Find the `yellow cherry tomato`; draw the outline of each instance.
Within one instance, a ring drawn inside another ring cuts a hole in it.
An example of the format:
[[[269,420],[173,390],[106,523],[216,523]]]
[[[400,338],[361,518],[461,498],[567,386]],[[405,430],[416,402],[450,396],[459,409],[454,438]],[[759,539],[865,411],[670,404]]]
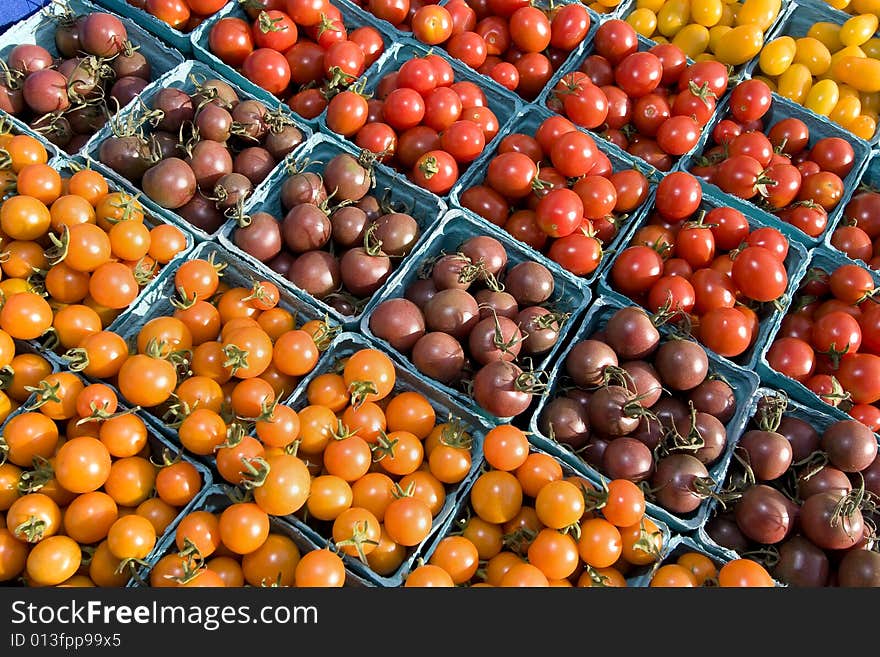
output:
[[[872,117],[863,113],[853,121],[844,127],[857,136],[867,141],[873,138],[877,125],[876,120]]]
[[[857,96],[841,96],[834,108],[829,115],[829,119],[843,126],[847,125],[854,121],[861,113],[861,103]]]
[[[777,86],[776,81],[770,78],[760,75],[756,75],[752,77],[754,79],[763,81],[772,91],[777,92]]]
[[[636,9],[648,9],[656,15],[665,3],[665,0],[637,0],[636,5]]]
[[[735,22],[738,4],[734,4],[724,3],[722,10],[722,15],[718,25],[733,27]]]
[[[11,413],[13,409],[12,402],[8,395],[4,392],[0,390],[0,423],[4,422],[8,417]]]
[[[845,56],[832,63],[832,71],[836,80],[850,85],[860,91],[873,93],[880,92],[880,60],[854,56]]]
[[[809,28],[806,36],[814,38],[823,43],[830,52],[837,52],[842,46],[839,36],[841,26],[834,23],[826,22],[818,22]]]
[[[737,25],[756,25],[762,32],[768,29],[773,23],[781,10],[782,0],[745,0],[737,13],[736,20]]]
[[[693,23],[682,28],[673,38],[672,43],[680,48],[688,57],[695,58],[707,50],[710,38],[709,31],[705,26]]]
[[[671,38],[690,21],[690,0],[668,0],[657,14],[657,30],[664,36]]]
[[[781,75],[791,64],[794,60],[797,48],[794,38],[787,36],[782,36],[768,43],[762,48],[759,59],[759,66],[762,72],[767,75],[773,77]]]
[[[830,69],[831,61],[831,54],[829,50],[823,42],[813,37],[804,37],[796,40],[796,51],[794,62],[805,65],[809,70],[812,75],[821,75]]]
[[[750,24],[736,26],[719,43],[715,53],[720,62],[733,66],[743,64],[758,55],[763,45],[763,33],[757,25]]]
[[[848,19],[842,26],[839,33],[840,42],[845,46],[859,46],[865,43],[873,37],[878,28],[878,17],[872,14],[864,14]]]
[[[777,93],[797,103],[803,103],[812,84],[812,77],[808,69],[802,64],[795,63],[788,68],[785,73],[780,76],[777,82]]]
[[[859,14],[871,13],[880,16],[880,0],[851,0],[850,4],[848,8],[852,13]]]
[[[835,68],[842,59],[849,58],[866,59],[864,52],[857,46],[848,46],[832,54],[829,70],[826,72],[827,76],[839,81],[840,81],[835,72]]]
[[[820,115],[824,116],[828,116],[838,103],[839,99],[839,91],[836,83],[832,80],[823,80],[813,84],[808,93],[804,104],[807,108]]]
[[[854,88],[846,84],[840,83],[838,85],[839,94],[841,99],[848,97],[853,97],[859,100],[859,92]]]
[[[723,9],[723,3],[719,0],[692,0],[690,9],[692,21],[707,28],[711,28],[719,23],[722,17]]]
[[[651,37],[654,33],[657,27],[657,16],[649,9],[645,8],[635,9],[626,19],[626,22],[630,24],[637,33],[645,37]]]
[[[708,50],[714,53],[717,49],[718,45],[723,37],[733,29],[729,26],[721,25],[717,25],[709,29],[709,43]]]
[[[859,97],[862,108],[862,113],[868,112],[880,112],[880,94],[874,93],[859,92]]]
[[[871,58],[880,59],[880,38],[873,37],[863,44],[860,47],[867,56]]]

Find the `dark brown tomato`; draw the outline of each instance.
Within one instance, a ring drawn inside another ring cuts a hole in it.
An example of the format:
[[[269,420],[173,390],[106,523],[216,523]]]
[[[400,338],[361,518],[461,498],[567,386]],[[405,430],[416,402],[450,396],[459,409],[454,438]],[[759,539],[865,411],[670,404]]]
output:
[[[655,496],[658,504],[669,511],[676,514],[688,514],[694,512],[699,506],[706,495],[698,490],[702,482],[706,482],[709,477],[706,466],[693,456],[688,454],[672,454],[658,460],[651,481],[652,488],[656,490]]]
[[[708,373],[708,358],[704,349],[698,343],[687,340],[669,340],[661,345],[658,349],[654,360],[654,364],[665,386],[674,390],[683,391],[691,390],[704,381]]]
[[[743,435],[738,444],[737,448],[751,468],[758,481],[770,481],[781,477],[792,464],[792,452],[791,445],[785,437],[775,432],[760,430],[750,430]]]
[[[258,185],[267,178],[276,165],[276,161],[265,147],[251,146],[243,150],[236,155],[234,159],[233,170],[247,177],[254,186]]]
[[[229,111],[224,108],[214,104],[207,104],[200,108],[196,114],[194,123],[198,129],[200,138],[225,143],[230,137],[233,124],[233,118]]]
[[[514,321],[503,317],[488,317],[478,321],[471,330],[468,337],[468,346],[471,357],[481,365],[485,365],[495,360],[503,360],[512,361],[516,359],[520,352],[522,344],[522,335],[518,326]]]
[[[521,307],[538,305],[548,300],[553,293],[555,284],[551,272],[544,266],[536,262],[527,261],[518,264],[509,269],[504,280],[505,288],[517,301]]]
[[[322,177],[312,172],[302,172],[290,176],[282,183],[281,196],[282,205],[287,211],[300,204],[307,204],[320,205],[327,200],[327,193]]]
[[[431,331],[442,331],[462,341],[479,320],[479,309],[476,301],[468,292],[458,289],[439,290],[425,305],[424,311],[427,328]]]
[[[349,205],[338,208],[331,213],[329,219],[331,227],[331,236],[335,244],[345,249],[351,248],[363,244],[364,237],[367,228],[370,223],[366,213],[358,207]]]
[[[213,195],[218,199],[216,203],[217,207],[222,211],[239,206],[250,196],[253,190],[253,185],[248,178],[239,173],[233,172],[221,177],[214,186]]]
[[[99,148],[98,155],[99,159],[102,163],[130,181],[137,182],[141,180],[144,174],[151,167],[151,160],[147,142],[137,136],[128,137],[110,137],[102,142]]]
[[[602,462],[605,451],[610,443],[608,440],[600,436],[593,434],[588,441],[586,445],[582,450],[580,454],[583,459],[592,466],[598,469],[602,468]]]
[[[826,429],[821,438],[820,445],[827,455],[831,464],[844,472],[851,473],[858,472],[870,466],[876,458],[878,453],[877,439],[871,430],[863,424],[855,420],[845,420],[834,423]]]
[[[634,431],[638,425],[642,408],[636,399],[636,395],[623,386],[611,385],[606,385],[595,391],[591,399],[589,410],[590,425],[595,430],[610,437],[626,436]]]
[[[179,208],[191,200],[196,193],[197,189],[196,179],[192,169],[186,162],[178,158],[170,158],[161,161],[146,171],[143,176],[142,183],[142,188],[148,197],[164,208],[171,209]]]
[[[845,473],[829,465],[825,465],[817,470],[809,468],[799,474],[797,484],[799,497],[804,500],[814,495],[825,492],[832,492],[843,496],[852,490],[852,483]]]
[[[505,361],[496,361],[488,363],[478,370],[473,379],[473,395],[476,402],[485,410],[498,417],[513,417],[519,415],[527,410],[532,400],[532,391],[523,382],[523,370],[513,363]]]
[[[880,554],[872,550],[860,549],[852,549],[845,555],[838,568],[838,584],[842,587],[880,587]]]
[[[851,548],[862,539],[865,529],[864,519],[859,508],[841,510],[840,505],[842,496],[835,492],[824,492],[813,495],[806,499],[801,508],[800,525],[806,537],[819,547],[826,550],[841,550]]]
[[[621,437],[610,441],[603,454],[602,461],[602,472],[611,479],[626,479],[637,483],[648,479],[651,475],[654,464],[652,452],[643,442],[631,437]]]
[[[350,293],[357,297],[369,297],[379,289],[389,277],[392,271],[392,264],[390,258],[383,253],[373,254],[363,247],[356,247],[345,252],[340,260],[340,274],[343,285]]]
[[[814,428],[808,423],[803,420],[788,415],[783,417],[776,432],[784,436],[792,444],[792,457],[795,462],[804,460],[814,452],[819,449],[820,437]]]
[[[141,52],[132,50],[119,53],[113,60],[111,65],[117,78],[129,76],[138,77],[149,82],[151,79],[151,66],[149,61]]]
[[[749,544],[748,540],[739,528],[731,512],[723,515],[719,515],[709,519],[706,524],[706,532],[713,541],[722,547],[739,552],[743,552],[749,548]]]
[[[775,544],[780,542],[789,535],[793,527],[793,518],[791,514],[788,500],[777,490],[765,485],[756,485],[747,489],[736,503],[735,512],[736,521],[743,534],[753,541],[764,544]]]
[[[346,153],[334,156],[325,166],[323,174],[325,189],[333,195],[334,200],[341,201],[359,201],[368,193],[372,185],[371,175],[368,169],[361,165],[356,158]]]
[[[426,329],[423,315],[417,306],[407,299],[401,298],[392,298],[377,305],[370,316],[369,323],[370,329],[375,336],[385,340],[394,348],[404,353],[409,353],[421,337],[425,335]]]
[[[232,173],[233,167],[233,160],[231,154],[224,144],[208,139],[201,139],[193,148],[187,162],[193,170],[199,189],[212,189],[217,182],[222,176]]]
[[[261,261],[266,262],[274,258],[280,253],[282,246],[282,236],[279,222],[270,214],[263,212],[257,212],[251,216],[249,225],[237,227],[233,233],[233,243],[247,253]]]
[[[243,134],[244,139],[249,143],[256,141],[261,141],[266,135],[269,128],[265,118],[267,113],[267,108],[262,102],[255,100],[244,100],[233,107],[231,113],[236,125],[236,131]]]
[[[281,277],[286,279],[291,265],[292,265],[296,258],[291,254],[286,251],[282,251],[266,263],[268,267],[281,276]]]
[[[503,245],[497,239],[487,236],[474,236],[462,243],[459,250],[471,260],[476,265],[482,265],[485,271],[496,277],[500,277],[507,264],[507,253]]]
[[[675,397],[666,395],[661,397],[661,399],[651,407],[651,411],[653,412],[664,427],[670,428],[679,422],[684,421],[690,418],[689,408],[683,401]]]
[[[727,433],[723,424],[714,416],[701,412],[696,412],[693,422],[689,416],[686,420],[676,423],[676,430],[683,436],[687,436],[690,431],[702,438],[703,445],[692,454],[708,467],[713,465],[720,458],[727,444]]]
[[[866,490],[877,496],[880,496],[880,456],[878,456],[869,467],[862,471],[861,474],[864,479]]]
[[[25,78],[22,88],[23,98],[25,102],[35,113],[40,114],[66,110],[70,105],[70,99],[68,93],[68,80],[62,73],[52,69],[43,69],[30,74]]]
[[[631,382],[634,386],[634,390],[640,398],[640,404],[647,408],[651,407],[658,402],[662,394],[662,386],[655,368],[648,362],[641,360],[634,360],[621,364],[622,369],[626,371],[630,378]]]
[[[413,302],[423,313],[428,303],[437,293],[437,290],[432,279],[428,278],[418,280],[409,285],[404,294],[405,298]]]
[[[149,82],[138,76],[127,76],[119,78],[115,81],[110,89],[110,97],[116,100],[121,107],[128,104],[139,96],[141,92],[145,89]]]
[[[286,215],[281,225],[281,229],[285,244],[293,253],[303,253],[323,248],[331,238],[332,230],[332,224],[326,213],[317,206],[310,204],[301,204],[292,208]]]
[[[270,128],[263,145],[276,162],[280,162],[303,142],[304,136],[301,130],[293,125],[284,125],[277,129]]]
[[[496,315],[512,319],[516,319],[519,313],[517,301],[508,293],[503,291],[496,291],[486,288],[477,291],[474,295],[480,309],[480,318],[490,317]],[[528,332],[520,322],[520,327],[524,334]],[[527,350],[528,348],[526,344],[522,346]],[[528,334],[525,339],[528,340]]]
[[[102,57],[110,57],[122,51],[128,38],[127,30],[121,20],[110,14],[103,12],[94,12],[89,14],[77,21],[78,33],[78,45],[87,53]]]
[[[460,342],[448,334],[441,332],[430,332],[421,337],[414,345],[411,358],[416,368],[425,375],[448,385],[457,381],[461,376],[465,363],[465,356]]]
[[[617,354],[606,344],[597,340],[585,340],[576,344],[568,353],[565,364],[567,374],[571,377],[575,384],[584,388],[596,387],[602,383],[605,369],[610,366],[618,366]]]
[[[354,206],[365,212],[370,222],[376,221],[384,212],[378,200],[375,196],[369,194],[365,196]]]
[[[392,257],[402,257],[408,255],[415,245],[420,235],[420,230],[417,222],[411,215],[404,213],[392,212],[379,217],[376,221],[375,237],[381,242],[381,248],[383,252]]]
[[[540,306],[531,306],[525,308],[516,315],[516,321],[519,326],[523,336],[522,349],[525,354],[536,356],[546,354],[555,346],[559,339],[563,324],[565,320],[558,315]]]
[[[656,350],[660,341],[660,334],[645,311],[636,307],[629,307],[618,310],[610,317],[607,323],[606,328],[608,343],[618,355],[618,357],[625,360],[646,358]]]
[[[161,111],[163,114],[161,119],[156,126],[157,130],[162,130],[177,134],[184,122],[193,120],[195,113],[192,98],[182,90],[172,87],[166,87],[159,90],[154,97],[152,105],[153,109]]]
[[[825,587],[828,581],[829,569],[829,563],[825,552],[802,536],[793,536],[779,546],[779,559],[772,572],[773,576],[780,581],[794,587]]]
[[[214,233],[225,223],[226,218],[223,214],[216,206],[214,202],[200,194],[195,194],[190,201],[175,211],[182,217],[192,225],[208,233]]]
[[[437,290],[457,289],[462,290],[468,290],[475,280],[479,270],[468,257],[461,253],[443,254],[433,265],[431,271],[431,278]]]
[[[295,285],[318,299],[322,299],[340,288],[341,280],[339,261],[333,255],[323,251],[310,251],[299,256],[290,267],[287,278]]]
[[[637,428],[630,436],[646,445],[649,449],[654,450],[658,445],[665,434],[665,430],[660,422],[654,420],[648,417],[642,417]]]
[[[575,400],[565,397],[558,397],[546,405],[543,410],[539,422],[539,426],[543,434],[560,443],[578,450],[586,444],[590,436],[590,429],[587,408]]]
[[[736,410],[736,400],[732,388],[724,381],[720,379],[706,379],[689,393],[689,398],[696,410],[711,414],[725,424],[731,420]]]

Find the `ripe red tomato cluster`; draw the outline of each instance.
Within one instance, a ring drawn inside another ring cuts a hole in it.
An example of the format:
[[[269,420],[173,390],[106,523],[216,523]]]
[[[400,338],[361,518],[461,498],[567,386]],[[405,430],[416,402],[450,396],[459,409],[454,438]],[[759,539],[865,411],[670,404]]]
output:
[[[880,430],[880,305],[875,301],[876,281],[868,270],[856,264],[844,264],[829,274],[820,268],[812,268],[803,281],[788,314],[783,320],[766,357],[770,367],[804,385],[827,403],[841,408],[876,432]]]
[[[855,156],[852,146],[840,137],[819,138],[810,148],[810,129],[802,120],[791,117],[780,120],[765,130],[764,118],[774,102],[770,89],[762,80],[746,80],[733,89],[729,102],[730,116],[714,126],[711,137],[715,145],[707,151],[692,172],[730,194],[756,203],[813,238],[823,234],[828,222],[828,214],[839,204],[844,192],[843,180],[853,168]]]
[[[249,80],[271,93],[283,98],[303,118],[317,118],[327,105],[328,99],[337,90],[348,86],[384,53],[385,44],[379,31],[370,26],[359,27],[349,32],[339,9],[327,0],[260,0],[245,5],[250,20],[232,16],[222,18],[210,29],[209,42],[210,51],[227,64],[239,70]]]
[[[189,32],[193,30],[207,18],[215,14],[223,8],[227,0],[126,0],[132,5],[142,9],[173,28],[185,32]]]
[[[728,88],[728,72],[724,65],[717,62],[703,61],[688,66],[685,53],[674,44],[658,44],[646,51],[640,51],[636,31],[625,21],[614,19],[600,25],[594,36],[594,53],[585,58],[579,69],[564,76],[555,86],[547,104],[550,109],[563,114],[580,126],[590,129],[604,127],[603,137],[662,171],[670,171],[676,159],[696,146],[702,130],[714,113],[717,100]]]
[[[459,169],[476,159],[500,130],[499,120],[488,104],[487,97],[478,85],[469,81],[455,81],[455,72],[447,60],[436,54],[429,54],[423,57],[417,56],[403,63],[399,70],[386,74],[378,83],[373,98],[369,100],[355,88],[343,91],[332,98],[327,108],[326,123],[332,131],[354,140],[359,147],[376,154],[378,159],[406,172],[414,183],[439,195],[445,195],[459,178]]]
[[[843,212],[843,220],[834,231],[831,237],[831,245],[843,252],[851,258],[865,262],[871,268],[876,270],[880,269],[880,193],[871,189],[862,188],[854,194]]]
[[[658,185],[654,209],[645,225],[637,231],[630,246],[617,256],[610,272],[610,279],[614,289],[628,296],[654,312],[670,313],[674,319],[687,313],[694,335],[705,345],[724,357],[736,357],[747,351],[757,338],[759,319],[752,302],[762,303],[776,301],[785,293],[788,283],[785,261],[789,248],[788,239],[774,227],[764,227],[751,230],[746,217],[736,209],[720,206],[701,214],[702,191],[699,181],[687,172],[675,172],[666,176]]]
[[[521,0],[493,0],[489,2],[452,0],[444,6],[427,4],[413,12],[411,23],[412,34],[421,42],[431,45],[442,45],[450,55],[505,87],[529,99],[537,97],[572,51],[586,38],[592,23],[587,9],[579,3],[560,5],[546,11]]]
[[[504,227],[511,235],[544,253],[573,274],[587,276],[596,270],[603,256],[603,245],[609,243],[617,233],[621,219],[641,206],[649,194],[649,182],[642,172],[630,168],[615,172],[608,157],[600,150],[592,137],[563,117],[552,116],[541,123],[533,134],[511,133],[500,142],[497,154],[489,163],[485,181],[462,192],[460,203],[494,224]]]

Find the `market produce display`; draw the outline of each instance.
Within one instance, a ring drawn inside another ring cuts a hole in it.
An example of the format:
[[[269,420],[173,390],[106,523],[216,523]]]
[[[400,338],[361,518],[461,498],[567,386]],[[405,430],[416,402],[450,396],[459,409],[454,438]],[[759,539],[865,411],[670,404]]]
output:
[[[880,11],[875,1],[663,0],[529,2],[525,0],[93,0],[55,2],[0,34],[0,584],[27,587],[880,587],[880,293],[880,152],[875,135],[880,107]]]

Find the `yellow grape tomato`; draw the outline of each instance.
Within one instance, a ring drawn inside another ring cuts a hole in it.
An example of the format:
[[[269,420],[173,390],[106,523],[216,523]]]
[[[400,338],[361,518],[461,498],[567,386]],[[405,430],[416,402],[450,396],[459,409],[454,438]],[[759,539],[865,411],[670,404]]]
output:
[[[824,43],[813,37],[804,37],[796,40],[796,51],[794,62],[805,65],[809,70],[811,74],[816,76],[821,75],[828,71],[831,65],[831,53]]]
[[[630,24],[637,33],[645,37],[651,37],[654,33],[657,27],[657,16],[650,9],[644,8],[634,10],[626,19],[626,22]]]
[[[637,0],[636,5],[636,9],[648,9],[656,15],[665,3],[665,0]]]
[[[834,53],[842,47],[842,44],[839,37],[841,26],[830,22],[817,22],[809,29],[806,36],[815,38],[822,42],[830,52]]]
[[[828,116],[833,121],[844,126],[854,121],[861,113],[861,103],[858,96],[841,96],[834,108]]]
[[[748,24],[735,27],[721,40],[715,53],[720,62],[733,66],[743,64],[758,55],[763,45],[763,32],[757,25]]]
[[[764,74],[773,77],[781,75],[791,65],[794,60],[797,49],[795,39],[789,36],[783,36],[775,39],[764,46],[761,51],[759,59],[759,67]]]
[[[824,116],[828,116],[836,106],[839,100],[839,91],[836,83],[832,80],[823,80],[813,84],[808,93],[804,104],[807,108],[820,115]]]
[[[783,0],[745,0],[737,13],[736,19],[737,25],[755,25],[759,27],[762,32],[768,29],[773,23],[779,14]]]
[[[859,46],[865,43],[874,36],[878,28],[878,17],[872,14],[864,14],[848,19],[842,26],[839,33],[840,42],[845,46]]]
[[[844,127],[857,136],[867,141],[873,138],[877,125],[876,120],[872,117],[863,113],[853,121]]]
[[[835,79],[840,82],[846,83],[860,91],[873,93],[880,92],[880,60],[853,56],[845,56],[832,63],[832,71]]]
[[[797,103],[803,103],[812,84],[812,77],[808,69],[802,64],[794,63],[777,79],[777,93]]]
[[[671,38],[683,27],[689,23],[690,19],[690,0],[668,0],[657,14],[658,30],[662,35]]]
[[[733,29],[729,26],[721,25],[717,25],[709,29],[709,50],[714,53],[717,49],[718,45],[723,37]]]
[[[707,28],[710,28],[716,25],[721,21],[723,10],[723,3],[719,0],[692,0],[690,9],[692,21]]]
[[[710,38],[709,31],[705,26],[693,23],[682,28],[673,38],[672,43],[680,48],[689,57],[694,58],[703,53],[707,50]]]

